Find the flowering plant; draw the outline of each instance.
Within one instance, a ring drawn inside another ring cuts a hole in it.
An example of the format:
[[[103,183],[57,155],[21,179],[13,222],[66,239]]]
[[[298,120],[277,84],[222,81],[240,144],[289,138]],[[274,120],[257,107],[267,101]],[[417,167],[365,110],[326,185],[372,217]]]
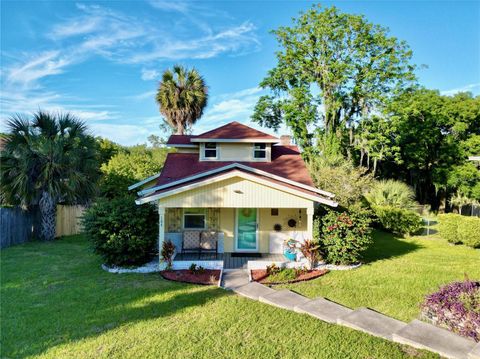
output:
[[[422,305],[422,314],[423,318],[437,325],[445,327],[454,332],[466,337],[470,337],[476,341],[480,341],[480,281],[470,281],[468,279],[462,282],[454,282],[440,288],[440,290],[432,294],[428,295]]]

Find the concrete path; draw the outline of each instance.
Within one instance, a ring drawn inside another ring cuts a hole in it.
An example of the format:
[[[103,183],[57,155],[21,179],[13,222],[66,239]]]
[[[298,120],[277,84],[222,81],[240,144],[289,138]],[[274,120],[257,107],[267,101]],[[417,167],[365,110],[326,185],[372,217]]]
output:
[[[480,359],[480,342],[476,344],[476,345],[469,354],[468,359]]]
[[[233,290],[236,288],[240,287],[249,283],[249,276],[247,270],[239,269],[235,269],[237,270],[232,270],[224,271],[222,278],[222,287],[229,290]]]
[[[352,309],[346,307],[323,298],[317,298],[307,302],[303,305],[297,306],[293,309],[297,312],[307,314],[312,316],[323,321],[331,323],[337,323],[337,319],[352,312]]]
[[[425,349],[434,351],[443,356],[449,358],[467,358],[467,354],[471,352],[475,346],[475,342],[459,336],[449,331],[418,320],[414,320],[406,326],[397,332],[393,334],[393,339],[397,342],[415,347],[421,349]]]
[[[367,308],[361,308],[356,310],[355,310],[348,314],[338,318],[337,323],[341,324],[348,327],[368,333],[375,336],[381,337],[385,339],[392,340],[392,335],[404,327],[406,323],[399,321]]]
[[[300,306],[310,301],[310,299],[293,292],[289,290],[281,290],[279,291],[275,291],[272,293],[265,296],[260,296],[258,301],[289,310],[294,310],[295,306]]]
[[[361,308],[354,310],[320,297],[312,300],[289,290],[276,290],[256,282],[249,282],[248,270],[232,270],[223,272],[222,287],[231,290],[242,296],[281,308],[307,314],[323,321],[343,325],[382,338],[421,349],[425,349],[439,354],[445,357],[455,359],[480,359],[480,343],[477,344],[473,341],[459,336],[451,332],[423,322],[415,320],[408,324],[389,317],[367,308]]]

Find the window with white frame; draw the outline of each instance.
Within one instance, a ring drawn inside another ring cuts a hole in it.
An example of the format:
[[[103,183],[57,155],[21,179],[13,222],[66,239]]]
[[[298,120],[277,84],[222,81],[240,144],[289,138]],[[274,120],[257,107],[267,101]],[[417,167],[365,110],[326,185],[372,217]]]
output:
[[[264,143],[255,143],[254,146],[254,154],[253,154],[255,159],[264,159],[267,157],[267,153],[266,144]]]
[[[189,209],[184,209],[183,220],[183,229],[206,229],[206,213],[205,209],[199,208],[191,208]]]
[[[216,159],[217,157],[217,143],[214,143],[208,142],[204,144],[204,158],[209,159]]]

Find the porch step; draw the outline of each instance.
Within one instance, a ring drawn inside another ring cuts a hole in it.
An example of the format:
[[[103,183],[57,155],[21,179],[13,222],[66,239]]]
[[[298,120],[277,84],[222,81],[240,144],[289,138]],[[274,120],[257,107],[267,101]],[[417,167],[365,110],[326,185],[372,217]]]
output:
[[[399,343],[409,345],[421,349],[425,349],[437,353],[442,356],[449,358],[460,359],[467,359],[469,354],[473,351],[475,345],[474,341],[461,337],[449,331],[418,320],[413,320],[412,322],[393,334],[393,340]],[[469,358],[475,358],[473,353]],[[476,358],[480,358],[479,354]]]
[[[306,303],[311,300],[289,290],[281,290],[264,296],[259,296],[259,301],[288,310],[294,310],[295,307]]]
[[[233,290],[241,286],[245,285],[249,283],[249,280],[248,271],[240,269],[237,270],[223,271],[222,283],[222,288]]]
[[[348,314],[354,310],[320,297],[313,300],[309,301],[304,304],[294,307],[295,312],[304,313],[310,315],[318,319],[331,323],[337,323],[337,319]]]
[[[271,288],[256,282],[251,282],[247,284],[236,288],[234,290],[236,293],[254,300],[259,300],[259,297],[264,296],[266,296],[275,292],[277,292],[275,290]]]
[[[406,323],[400,321],[386,316],[382,314],[367,308],[360,308],[337,319],[337,323],[376,336],[381,337],[385,339],[392,340],[392,335],[406,326]]]

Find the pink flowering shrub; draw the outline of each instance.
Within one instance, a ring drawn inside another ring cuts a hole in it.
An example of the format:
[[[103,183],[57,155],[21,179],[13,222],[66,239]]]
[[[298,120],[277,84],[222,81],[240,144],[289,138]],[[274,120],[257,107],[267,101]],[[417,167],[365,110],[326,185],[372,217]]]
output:
[[[443,326],[454,332],[463,336],[473,338],[476,342],[480,341],[480,282],[467,280],[463,282],[454,282],[440,288],[440,290],[427,296],[422,306],[422,317],[436,325]]]

